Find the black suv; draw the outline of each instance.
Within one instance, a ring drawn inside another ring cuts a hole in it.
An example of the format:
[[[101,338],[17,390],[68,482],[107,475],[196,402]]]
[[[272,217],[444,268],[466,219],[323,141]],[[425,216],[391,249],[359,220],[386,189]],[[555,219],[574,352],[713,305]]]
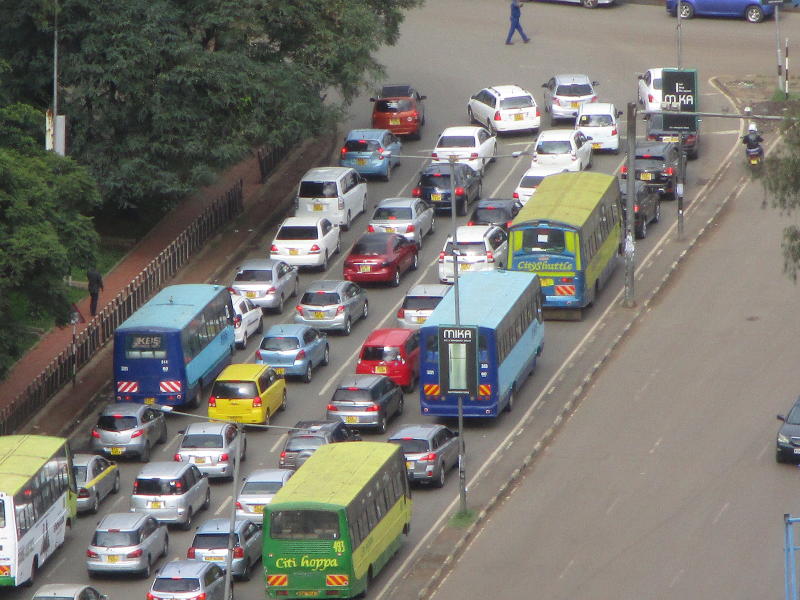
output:
[[[349,375],[340,382],[327,407],[327,417],[347,423],[354,427],[375,429],[378,433],[385,433],[389,418],[402,414],[404,401],[403,392],[399,385],[384,375],[366,374]],[[378,361],[391,360],[386,356],[387,350],[394,351],[394,357],[400,358],[397,349],[365,346],[364,351],[377,350],[382,354],[376,357],[363,354],[359,362],[365,357]]]
[[[429,202],[436,210],[451,210],[451,165],[447,163],[430,164],[421,171],[419,181],[411,194],[415,197],[422,198]],[[482,182],[481,175],[466,164],[456,163],[453,165],[455,179],[453,183],[456,197],[456,210],[459,215],[466,215],[468,205],[480,198],[482,190]]]
[[[297,469],[311,456],[316,449],[323,445],[331,443],[357,441],[361,440],[359,433],[351,429],[341,421],[325,420],[298,421],[289,433],[283,449],[279,457],[278,468]]]
[[[697,159],[699,150],[698,149],[700,140],[699,133],[699,128],[694,131],[687,131],[679,133],[675,132],[669,132],[664,129],[663,118],[663,114],[652,113],[646,121],[646,137],[650,141],[672,142],[677,143],[683,137],[683,147],[687,157],[690,159]]]
[[[634,233],[637,239],[644,239],[647,235],[648,224],[652,222],[657,223],[660,219],[660,205],[661,199],[658,189],[641,181],[635,181],[635,188],[634,211],[635,218],[634,223]],[[623,217],[627,219],[627,181],[619,180]]]
[[[496,225],[508,231],[511,223],[522,207],[522,204],[517,199],[496,198],[480,199],[476,207],[469,218],[467,224],[468,226],[479,225]]]
[[[685,160],[681,159],[678,143],[653,141],[636,144],[635,166],[635,179],[657,188],[662,195],[675,198],[680,166],[685,167]],[[620,171],[620,178],[624,181],[627,177],[627,168],[625,164]]]

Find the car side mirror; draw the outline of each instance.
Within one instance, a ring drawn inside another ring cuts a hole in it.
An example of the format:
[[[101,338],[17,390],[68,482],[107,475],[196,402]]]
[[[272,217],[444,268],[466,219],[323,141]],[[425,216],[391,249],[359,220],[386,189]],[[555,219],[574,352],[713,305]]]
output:
[[[594,138],[590,136],[586,136],[586,140],[589,141],[590,141]]]
[[[178,433],[182,435],[186,432],[184,428],[183,430],[179,430]]]
[[[372,102],[375,102],[376,100],[376,98],[372,97],[371,96],[369,100]]]
[[[783,422],[785,422],[786,418],[784,415],[779,415],[781,414],[777,415],[777,419]]]
[[[548,84],[546,83],[544,83],[540,86],[543,88],[548,88]]]
[[[623,111],[619,110],[618,110],[616,114],[617,117],[621,117],[623,115]]]
[[[426,95],[422,95],[418,98],[421,100],[426,100],[427,98],[427,96]]]
[[[644,77],[644,75],[642,74],[638,74],[637,77],[637,79],[642,80]]]

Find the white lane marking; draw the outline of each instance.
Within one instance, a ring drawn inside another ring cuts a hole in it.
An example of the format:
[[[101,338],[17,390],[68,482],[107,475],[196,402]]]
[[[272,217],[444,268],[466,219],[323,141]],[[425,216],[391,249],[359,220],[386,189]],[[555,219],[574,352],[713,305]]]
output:
[[[670,582],[669,587],[672,588],[679,582],[681,578],[685,571],[684,569],[680,569],[673,578]]]
[[[125,499],[126,499],[126,496],[119,496],[111,503],[110,508],[114,508],[118,505]]]
[[[232,501],[232,497],[228,495],[225,499],[215,512],[214,514],[218,516],[222,513],[226,506]]]
[[[620,498],[618,495],[612,502],[608,507],[605,512],[606,515],[609,515],[620,500]]]
[[[472,477],[467,481],[467,487],[474,484],[515,435],[517,430],[527,421],[543,400],[546,392],[565,371],[578,351],[595,332],[611,310],[618,305],[625,291],[623,286],[612,300],[606,309],[569,355],[559,368],[542,388],[540,393],[529,408],[520,418],[517,424],[480,466]],[[441,512],[440,516],[410,553],[377,594],[375,600],[380,600],[394,584],[401,573],[405,573],[418,554],[427,544],[429,538],[439,531],[443,522],[450,517],[459,499],[457,494],[452,500]],[[677,220],[668,229],[658,242],[644,258],[642,264],[661,251],[664,246],[672,241],[670,234],[677,228]],[[687,218],[699,205],[698,200],[714,179],[713,175],[707,183],[702,186],[686,212]],[[738,149],[738,145],[732,145],[730,150],[721,163],[720,170],[729,162],[734,152]],[[744,186],[739,186],[739,193],[743,192]],[[645,475],[646,471],[640,474]]]
[[[663,440],[663,437],[657,440],[654,444],[649,451],[649,454],[654,454],[661,444]]]
[[[177,445],[181,437],[180,435],[176,435],[165,443],[163,447],[163,450],[168,450],[172,447]]]
[[[285,439],[287,436],[286,432],[285,434],[280,435],[273,446],[270,450],[271,454],[272,453],[276,452],[278,448],[283,447],[281,446],[285,443]]]
[[[720,509],[715,517],[712,522],[713,524],[717,524],[717,523],[720,519],[726,510],[729,508],[730,504],[729,502],[726,502]]]
[[[54,563],[52,568],[54,569],[58,569],[64,563],[66,559],[66,556],[64,556]]]
[[[558,577],[559,580],[562,580],[565,576],[568,571],[574,564],[574,558],[567,563],[567,564],[561,572]]]
[[[759,453],[757,457],[757,461],[761,459],[762,459],[766,452],[770,450],[771,448],[775,447],[775,443],[773,442],[767,442]]]

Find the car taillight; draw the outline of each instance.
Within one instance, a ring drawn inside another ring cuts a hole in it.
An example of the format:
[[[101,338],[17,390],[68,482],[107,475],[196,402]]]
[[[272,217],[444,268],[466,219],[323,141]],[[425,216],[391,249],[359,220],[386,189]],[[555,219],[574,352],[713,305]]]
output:
[[[470,154],[470,159],[473,160],[478,158],[479,154],[474,152]]]
[[[412,224],[411,224],[406,227],[406,232],[409,233],[414,232],[415,230],[415,226]]]
[[[314,244],[310,247],[309,252],[311,254],[316,254],[320,253],[320,248],[318,244]]]
[[[233,557],[236,558],[244,558],[244,551],[242,547],[238,546],[233,549]]]
[[[210,396],[208,400],[208,406],[211,407],[216,407],[216,397],[214,396]]]
[[[206,593],[201,593],[197,595],[192,599],[189,600],[206,600],[207,596]]]
[[[147,592],[146,596],[146,600],[158,600],[158,597],[154,595],[150,592]]]
[[[627,165],[623,165],[620,170],[620,173],[623,174],[627,174],[628,170],[628,169]]]
[[[242,506],[241,502],[237,501],[235,503],[236,508],[240,510],[243,510],[243,506]]]
[[[365,408],[365,412],[377,412],[381,409],[378,405],[373,403],[373,404]]]
[[[131,438],[134,438],[142,436],[143,432],[143,429],[137,429],[131,433]]]
[[[612,129],[611,134],[613,136],[619,135],[617,129]]]
[[[440,252],[438,260],[439,262],[443,262],[445,257],[445,252],[443,251],[441,252]]]
[[[345,157],[347,153],[347,149],[346,147],[342,147],[340,151],[340,155],[342,159],[343,158]]]
[[[589,100],[590,103],[597,102],[598,98],[596,95],[595,96],[591,96],[593,97]]]
[[[196,557],[196,550],[194,547],[190,547],[187,551],[187,558],[191,559],[195,559]]]
[[[296,312],[302,316],[303,311],[301,306],[299,305],[298,304],[295,308]]]
[[[377,151],[379,160],[383,160],[385,158],[383,155],[384,150],[381,146]]]
[[[277,246],[274,244],[272,244],[269,252],[276,253],[279,251]]]
[[[338,411],[338,409],[336,405],[332,404],[328,404],[326,407],[326,410],[332,412]]]
[[[286,458],[286,451],[284,450],[283,452],[282,450],[279,456],[280,459],[283,460]]]
[[[635,205],[634,206],[634,213],[638,213],[639,211],[639,205],[637,204]]]
[[[143,555],[143,551],[142,549],[138,549],[131,552],[126,555],[127,558],[137,558],[142,556]]]
[[[252,406],[255,407],[262,407],[262,399],[259,397],[255,397],[253,398],[252,399]]]
[[[696,136],[694,135],[687,135],[685,139],[685,142],[688,143],[694,143],[696,140]]]
[[[173,460],[177,462],[182,462],[182,457],[179,453],[175,453],[173,457]]]
[[[462,187],[456,187],[454,191],[457,196],[463,196],[465,192],[464,188]]]
[[[345,309],[344,305],[339,305],[336,310],[336,314],[339,315],[339,314],[343,314]]]
[[[511,221],[507,221],[506,224],[506,228],[510,228],[513,222]]]
[[[675,171],[674,170],[672,167],[668,167],[662,172],[666,175],[673,175]]]
[[[256,351],[255,356],[256,360],[263,360],[263,357],[261,353],[260,349]]]
[[[78,498],[86,498],[90,497],[90,495],[89,491],[85,488],[80,488],[78,491]]]
[[[90,549],[87,549],[86,552],[86,556],[89,558],[99,558],[99,557],[98,553],[95,552]]]
[[[493,263],[495,259],[492,251],[487,251],[486,255],[486,259],[488,263]]]
[[[519,199],[519,195],[518,192],[515,191],[512,195],[513,198],[515,199]]]
[[[540,117],[541,116],[540,114],[540,110],[537,105],[535,116],[536,114],[536,117]]]
[[[416,111],[413,111],[410,117],[411,119],[415,120],[419,119],[419,112],[415,110]]]
[[[236,315],[234,318],[234,327],[237,328],[241,327],[242,322],[242,318],[241,315]]]
[[[415,197],[421,197],[421,188],[417,187],[414,187],[412,191],[412,196]]]
[[[295,358],[295,361],[298,361],[305,358],[306,356],[306,354],[304,350],[300,350],[297,354]]]
[[[433,159],[437,159],[438,157],[437,153],[432,151],[431,156]]]
[[[219,457],[218,462],[228,462],[229,458],[229,454],[227,453],[222,453]]]
[[[275,287],[271,287],[267,289],[266,294],[274,294],[278,291],[277,290]]]
[[[134,481],[133,489],[133,493],[136,494],[137,494],[139,485],[139,481],[137,480]]]
[[[400,319],[404,318],[405,309],[401,307],[397,312],[396,316],[399,320]]]
[[[648,101],[649,103],[653,103],[654,101],[654,96],[652,94],[648,94]]]
[[[495,121],[499,121],[502,120],[501,113],[498,111],[496,111],[494,115],[494,119]]]
[[[367,228],[367,232],[375,232],[374,226],[370,224]]]
[[[99,432],[95,429],[94,428],[91,432],[92,437],[95,438],[99,438],[101,437]]]
[[[425,455],[418,459],[417,462],[435,462],[437,459],[437,454],[432,452]]]
[[[475,225],[474,221],[471,220],[467,222],[467,226],[473,226]]]

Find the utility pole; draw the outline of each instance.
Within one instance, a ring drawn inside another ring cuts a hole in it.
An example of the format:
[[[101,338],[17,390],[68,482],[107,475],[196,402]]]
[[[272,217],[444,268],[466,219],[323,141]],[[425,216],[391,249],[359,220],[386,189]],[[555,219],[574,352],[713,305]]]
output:
[[[629,308],[635,306],[634,293],[635,248],[633,227],[635,219],[634,213],[635,195],[636,191],[635,186],[636,179],[635,170],[636,126],[637,111],[635,103],[629,102],[627,106],[627,152],[626,163],[627,167],[626,190],[625,225],[624,240],[623,245],[625,260],[625,285],[624,306]]]
[[[233,486],[232,494],[227,547],[226,566],[224,584],[224,599],[227,600],[233,598],[232,591],[232,565],[235,542],[236,507],[238,492],[241,459],[244,431],[243,424],[235,423],[237,444],[234,454]],[[244,539],[240,543],[244,548]]]
[[[681,14],[682,0],[678,0],[677,5],[676,13],[677,19],[677,25],[676,29],[677,37],[677,41],[676,45],[677,51],[677,68],[682,68],[682,21]]]

